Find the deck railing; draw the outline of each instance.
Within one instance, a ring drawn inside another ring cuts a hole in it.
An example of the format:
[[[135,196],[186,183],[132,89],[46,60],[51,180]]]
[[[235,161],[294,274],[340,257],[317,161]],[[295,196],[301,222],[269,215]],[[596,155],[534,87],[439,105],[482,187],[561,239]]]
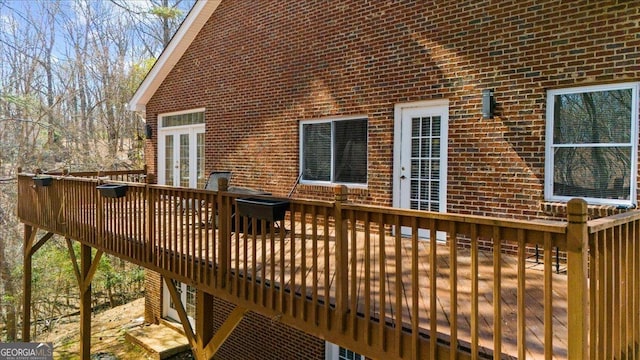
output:
[[[640,212],[635,211],[589,222],[589,247],[590,251],[589,264],[589,299],[590,305],[589,316],[591,320],[590,345],[589,351],[591,358],[620,359],[640,359]]]
[[[19,193],[18,216],[26,224],[79,241],[241,305],[370,356],[430,358],[491,356],[576,358],[588,353],[593,358],[638,358],[640,306],[639,251],[640,211],[586,223],[586,205],[576,207],[582,212],[569,222],[536,222],[414,211],[347,203],[340,187],[334,202],[291,199],[286,219],[275,224],[242,216],[236,211],[237,194],[129,182],[127,196],[115,199],[101,197],[96,187],[104,180],[57,175],[49,187],[35,187],[30,175],[20,174],[18,179]],[[555,275],[551,260],[553,248],[568,252],[567,275]],[[525,248],[535,246],[542,250],[543,266],[530,261]],[[493,244],[490,252],[478,248],[479,242]],[[504,254],[506,248],[517,248],[517,256]]]

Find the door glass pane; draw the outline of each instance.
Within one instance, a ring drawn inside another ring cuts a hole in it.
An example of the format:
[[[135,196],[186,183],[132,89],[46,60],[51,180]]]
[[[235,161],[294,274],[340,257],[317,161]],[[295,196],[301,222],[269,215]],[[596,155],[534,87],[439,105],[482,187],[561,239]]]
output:
[[[187,285],[186,290],[186,312],[188,316],[195,319],[196,315],[196,288],[191,286]]]
[[[185,187],[189,187],[189,134],[180,134],[180,148],[179,152],[180,160],[180,182],[179,186]]]
[[[182,283],[179,282],[175,280],[171,280],[177,291],[180,298],[182,297]],[[171,297],[170,296],[169,306],[170,308],[175,310],[176,308],[176,306],[173,301]]]
[[[173,174],[174,166],[174,155],[173,151],[174,143],[174,135],[166,135],[165,138],[165,185],[169,185],[174,186],[174,172]]]
[[[197,160],[196,158],[197,164],[197,188],[204,188],[206,182],[205,169],[205,163],[204,140],[204,133],[198,133],[197,136]]]
[[[339,350],[339,360],[358,360],[362,359],[362,355],[360,355],[352,351],[342,347],[340,347]]]
[[[438,211],[440,171],[439,167],[440,145],[440,124],[441,120],[439,116],[427,117],[415,117],[411,119],[412,136],[411,143],[410,199],[410,208],[420,210]]]

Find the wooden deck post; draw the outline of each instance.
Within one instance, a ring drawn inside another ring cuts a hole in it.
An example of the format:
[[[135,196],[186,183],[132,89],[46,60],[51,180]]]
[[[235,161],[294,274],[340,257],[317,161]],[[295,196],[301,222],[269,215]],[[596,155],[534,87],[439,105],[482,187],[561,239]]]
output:
[[[81,284],[80,303],[80,353],[81,359],[90,359],[91,335],[91,279],[88,278],[88,283]],[[86,277],[91,267],[91,247],[85,245],[81,245],[81,255],[80,253],[81,271],[83,282],[87,281]]]
[[[213,321],[214,317],[213,310],[214,299],[213,295],[207,293],[202,290],[198,289],[196,291],[196,315],[195,320],[196,332],[195,332],[198,337],[198,346],[203,350],[213,337],[214,333]]]
[[[231,239],[230,234],[230,225],[231,213],[230,204],[223,201],[229,198],[220,196],[220,192],[226,192],[228,189],[228,179],[224,177],[220,177],[218,180],[218,192],[216,196],[217,203],[216,205],[217,211],[214,211],[214,224],[217,224],[218,228],[218,259],[213,259],[218,261],[217,287],[224,288],[228,285],[227,281],[229,262],[229,243]]]
[[[22,342],[30,342],[31,309],[32,291],[31,293],[32,277],[32,257],[37,250],[53,236],[53,233],[49,232],[46,234],[35,243],[38,228],[25,224],[24,227],[23,270],[23,312],[22,335]]]
[[[218,180],[218,192],[216,195],[216,211],[214,211],[214,224],[218,224],[218,267],[217,286],[223,288],[228,287],[227,279],[229,275],[230,250],[231,236],[231,214],[232,216],[231,204],[228,197],[224,197],[220,196],[220,192],[228,191],[229,187],[229,179],[221,176]]]
[[[92,260],[92,249],[89,245],[80,244],[80,266],[78,263],[71,239],[66,238],[67,246],[76,278],[79,286],[80,300],[80,359],[90,359],[91,335],[91,315],[92,311],[91,304],[91,282],[99,264],[100,259],[103,253],[99,249]]]
[[[24,224],[24,231],[23,276],[23,312],[22,335],[22,342],[30,342],[31,319],[32,271],[32,253],[31,249],[36,233],[36,229],[29,225]]]
[[[568,215],[567,236],[567,272],[568,300],[568,359],[583,359],[588,357],[589,308],[588,277],[588,256],[589,238],[587,222],[588,216],[587,203],[582,199],[571,199],[567,206]]]
[[[341,331],[346,330],[346,321],[348,309],[348,274],[349,263],[348,242],[348,220],[343,216],[342,205],[347,199],[348,190],[346,186],[340,185],[335,188],[335,239],[336,243],[335,260],[336,271],[335,275],[336,287],[336,310],[338,318],[337,322]]]

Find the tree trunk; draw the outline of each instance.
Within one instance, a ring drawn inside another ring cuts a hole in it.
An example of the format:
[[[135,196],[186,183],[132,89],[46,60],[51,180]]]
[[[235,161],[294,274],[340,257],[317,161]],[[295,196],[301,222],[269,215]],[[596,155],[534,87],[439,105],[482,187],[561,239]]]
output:
[[[11,342],[16,340],[17,332],[17,322],[15,305],[15,301],[14,297],[16,293],[8,262],[6,260],[4,239],[0,239],[0,280],[1,282],[0,287],[4,288],[4,292],[8,298],[0,299],[0,304],[4,304],[4,311],[6,314],[6,319],[7,341]]]

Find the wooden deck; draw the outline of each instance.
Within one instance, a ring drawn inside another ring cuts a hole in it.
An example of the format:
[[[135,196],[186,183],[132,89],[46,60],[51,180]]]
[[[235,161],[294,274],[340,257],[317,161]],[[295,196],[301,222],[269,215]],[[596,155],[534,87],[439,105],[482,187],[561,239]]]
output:
[[[303,237],[299,221],[294,232],[288,232],[282,241],[272,242],[266,237],[238,233],[232,244],[232,263],[237,264],[240,276],[258,282],[263,278],[269,280],[273,278],[276,288],[285,283],[285,289],[290,290],[291,276],[295,276],[295,292],[311,299],[314,290],[322,294],[327,294],[321,285],[315,290],[308,286],[304,291],[301,284],[324,284],[328,277],[330,303],[335,304],[335,268],[325,268],[323,259],[335,257],[335,244],[332,229],[327,243],[318,245],[308,239],[313,238],[311,226],[307,228]],[[383,265],[385,277],[384,295],[380,294],[380,264],[377,260],[381,249],[379,236],[370,237],[369,251],[365,251],[364,233],[358,233],[356,241],[356,270],[351,263],[348,271],[356,271],[358,282],[355,286],[358,314],[364,317],[365,299],[371,299],[369,318],[378,321],[382,312],[388,323],[394,323],[397,316],[401,316],[406,327],[411,327],[411,315],[403,305],[400,315],[395,305],[396,291],[401,291],[403,304],[412,304],[412,273],[408,270],[402,273],[400,287],[397,282],[395,239],[385,242],[384,247],[387,262]],[[526,339],[527,359],[544,359],[544,302],[543,287],[544,283],[542,263],[538,263],[532,258],[526,264],[526,314],[527,330]],[[502,358],[517,358],[517,257],[501,254],[501,292],[503,316]],[[482,353],[493,356],[493,273],[494,269],[493,252],[480,250],[479,270],[481,275],[479,279],[480,306],[479,343]],[[457,275],[458,279],[457,300],[457,335],[462,346],[470,348],[471,330],[471,264],[470,249],[457,249]],[[567,359],[567,293],[566,274],[553,274],[554,359]],[[430,302],[431,290],[429,286],[431,246],[429,240],[419,240],[417,250],[420,267],[418,296],[419,312],[419,326],[422,333],[428,334],[430,327]],[[447,285],[449,281],[438,281],[437,294],[437,331],[441,338],[447,338],[451,332],[451,290]],[[446,280],[450,277],[450,257],[449,246],[444,243],[437,243],[437,277]],[[402,238],[402,262],[408,263],[412,261],[412,243],[410,238]],[[381,312],[379,296],[387,297],[386,308]],[[374,254],[368,267],[364,266],[366,253]],[[371,287],[365,291],[364,279],[370,279]],[[276,254],[280,254],[284,248],[284,266]],[[291,263],[298,264],[295,271],[291,271]],[[304,272],[300,265],[304,261],[306,265]],[[364,271],[369,271],[369,276],[365,276]],[[296,237],[292,244],[292,233]],[[319,301],[326,301],[320,295]]]
[[[75,263],[85,308],[89,306],[86,286],[96,267],[88,268],[92,247],[161,273],[164,277],[186,282],[197,288],[202,311],[213,303],[212,294],[238,305],[240,310],[228,325],[229,332],[244,311],[254,311],[373,358],[417,359],[546,358],[640,359],[640,210],[588,222],[586,203],[578,200],[569,202],[567,222],[544,222],[433,213],[346,203],[345,188],[336,189],[335,202],[292,199],[282,230],[256,234],[238,229],[248,229],[249,219],[234,215],[238,194],[130,183],[126,197],[111,199],[101,197],[95,188],[102,180],[67,176],[55,177],[49,187],[34,187],[31,175],[20,175],[18,214],[25,225],[25,320],[23,334],[29,334],[31,255],[55,233],[81,243],[82,264]],[[557,248],[568,255],[566,275],[554,272],[551,260]],[[199,341],[193,335],[189,340],[195,350],[210,351],[210,340]],[[525,249],[537,247],[546,262],[538,264],[529,258]],[[196,318],[196,328],[209,333],[208,323]],[[80,330],[88,328],[90,318],[85,310]],[[422,240],[418,235],[445,239],[441,242]],[[38,229],[46,233],[38,240]],[[251,228],[259,228],[255,218]]]

